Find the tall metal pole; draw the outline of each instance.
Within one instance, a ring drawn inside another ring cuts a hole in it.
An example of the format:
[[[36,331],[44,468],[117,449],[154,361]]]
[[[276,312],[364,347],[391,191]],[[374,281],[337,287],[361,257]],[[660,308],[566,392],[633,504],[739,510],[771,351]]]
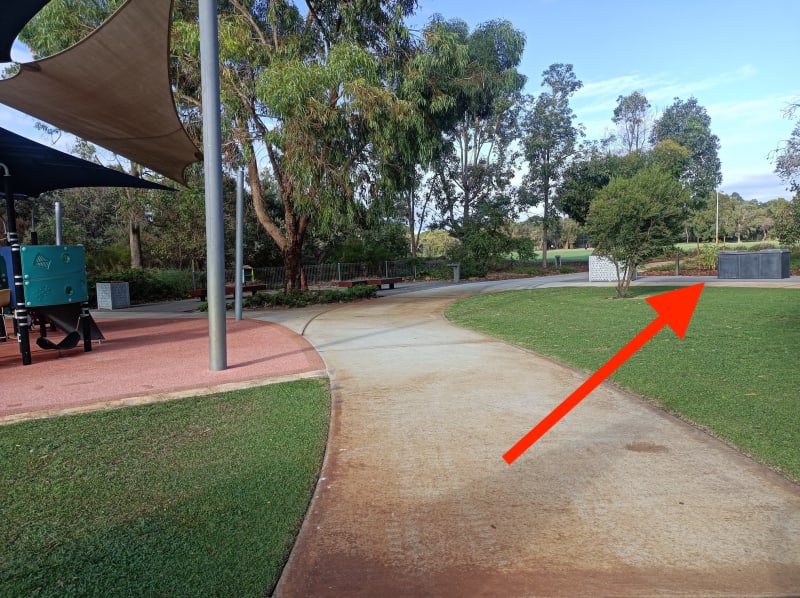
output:
[[[718,245],[719,227],[719,192],[717,188],[716,193],[716,210],[715,233],[715,244]]]
[[[55,244],[58,246],[62,245],[62,233],[63,221],[62,206],[62,202],[56,200],[55,205]]]
[[[243,290],[242,286],[243,278],[243,211],[244,181],[243,170],[241,167],[238,172],[237,181],[236,210],[236,244],[235,267],[235,320],[238,321],[242,319],[243,302],[242,300]]]
[[[216,0],[199,0],[199,7],[202,102],[204,153],[206,230],[207,244],[207,289],[209,332],[209,362],[212,372],[227,369],[226,328],[224,230],[223,224],[220,104],[218,24]]]

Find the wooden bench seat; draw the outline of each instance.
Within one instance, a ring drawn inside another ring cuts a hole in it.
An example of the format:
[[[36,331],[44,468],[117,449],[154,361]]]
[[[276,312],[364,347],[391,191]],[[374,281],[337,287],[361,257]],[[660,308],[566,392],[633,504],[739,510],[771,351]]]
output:
[[[347,288],[360,285],[372,285],[377,286],[382,289],[384,285],[387,285],[389,289],[394,289],[394,285],[402,281],[402,277],[384,277],[382,278],[374,278],[354,279],[336,282],[336,286]]]
[[[243,293],[248,292],[252,294],[259,291],[266,290],[268,286],[264,283],[247,283],[242,286]],[[199,289],[191,289],[189,292],[190,296],[195,297],[199,297],[200,301],[205,301],[207,296],[207,289],[203,288]],[[225,290],[226,295],[235,294],[235,285],[226,285]]]

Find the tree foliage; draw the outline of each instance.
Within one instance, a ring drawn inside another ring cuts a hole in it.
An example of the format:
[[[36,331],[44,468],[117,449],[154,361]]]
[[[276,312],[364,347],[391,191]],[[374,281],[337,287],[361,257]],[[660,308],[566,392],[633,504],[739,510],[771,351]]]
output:
[[[408,225],[411,256],[415,257],[422,228],[433,207],[434,192],[431,185],[422,186],[429,165],[440,160],[447,147],[442,132],[453,130],[462,113],[458,101],[469,61],[468,51],[461,29],[434,17],[422,33],[421,39],[412,48],[410,57],[398,72],[392,84],[397,90],[399,97],[412,103],[423,124],[418,127],[396,126],[393,132],[394,144],[375,164],[377,185],[374,189],[386,203],[397,206],[398,212],[404,215]]]
[[[775,171],[782,180],[788,184],[791,191],[796,192],[800,192],[800,119],[796,124],[789,138],[777,152],[776,161],[776,167]],[[800,111],[800,104],[792,104],[786,112],[786,116],[790,117],[796,114]]]
[[[506,218],[512,215],[515,206],[510,189],[517,157],[511,145],[517,134],[520,91],[526,80],[517,70],[525,43],[524,35],[506,21],[493,21],[480,25],[471,34],[463,20],[443,21],[435,17],[430,28],[454,36],[463,49],[463,55],[466,59],[463,70],[450,80],[449,94],[453,103],[447,114],[449,120],[440,123],[443,134],[442,150],[432,164],[432,177],[430,184],[437,201],[440,224],[459,238],[464,237],[467,230],[473,227],[472,221],[478,213],[496,212],[498,207],[506,206]]]
[[[666,247],[673,245],[681,229],[684,215],[683,207],[688,193],[672,173],[654,162],[629,177],[615,177],[601,190],[591,204],[587,222],[587,228],[598,253],[610,257],[616,265],[618,273],[617,298],[626,297],[632,277],[637,265],[659,253]]]
[[[775,224],[776,233],[779,240],[784,246],[791,246],[800,243],[800,191],[794,197],[791,202],[785,202],[777,212],[777,216]]]
[[[220,10],[221,92],[228,164],[245,164],[258,220],[283,253],[287,292],[304,288],[301,264],[303,248],[313,224],[322,233],[344,226],[352,218],[359,199],[368,199],[372,181],[364,164],[393,147],[398,127],[416,128],[422,125],[412,103],[401,99],[386,82],[393,79],[409,49],[409,36],[402,19],[413,9],[414,1],[404,0],[338,2],[331,0],[305,2],[305,16],[295,4],[284,0],[273,2],[226,2]],[[193,104],[199,87],[198,30],[193,17],[176,22],[174,40],[183,75],[179,81],[188,107]],[[283,215],[277,219],[268,209],[259,157],[266,158],[268,179],[274,181]]]
[[[578,159],[571,162],[564,171],[561,181],[556,191],[554,203],[555,207],[580,224],[584,224],[589,211],[589,207],[597,192],[608,184],[613,176],[630,176],[643,165],[644,155],[642,151],[635,151],[625,155],[613,154],[596,147],[592,147]]]
[[[627,96],[618,96],[617,105],[614,110],[612,120],[618,127],[620,131],[619,136],[624,154],[644,149],[648,134],[649,124],[649,117],[648,112],[651,106],[645,95],[639,91],[635,91]]]
[[[692,202],[696,206],[702,206],[721,181],[721,166],[718,154],[720,145],[718,137],[711,133],[711,120],[704,107],[700,106],[694,97],[686,101],[676,98],[674,102],[656,121],[650,136],[650,141],[654,145],[669,139],[690,150],[690,161],[683,175],[684,181],[690,189]]]
[[[573,124],[575,116],[569,104],[570,97],[583,86],[574,74],[572,65],[556,63],[542,73],[542,86],[546,89],[535,99],[529,98],[528,106],[522,122],[522,140],[528,171],[523,180],[521,195],[525,203],[531,206],[542,204],[544,210],[543,221],[542,267],[547,268],[547,232],[551,220],[555,217],[551,197],[562,178],[570,160],[575,155],[577,141],[583,132]]]

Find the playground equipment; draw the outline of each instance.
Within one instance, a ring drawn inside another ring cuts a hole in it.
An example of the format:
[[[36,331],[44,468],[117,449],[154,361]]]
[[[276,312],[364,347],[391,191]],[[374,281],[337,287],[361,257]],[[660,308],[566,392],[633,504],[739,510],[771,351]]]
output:
[[[29,334],[33,314],[40,325],[40,334],[36,344],[45,349],[63,350],[76,347],[79,341],[83,339],[84,351],[91,351],[91,337],[98,338],[99,331],[90,316],[88,306],[88,289],[83,246],[18,245],[20,275],[13,275],[14,284],[10,284],[8,272],[15,272],[13,247],[0,247],[0,287],[6,286],[7,305],[14,306],[14,330],[20,343],[23,365],[31,362]],[[56,344],[46,338],[48,322],[61,329],[68,336]],[[5,321],[3,321],[3,332],[5,336]]]

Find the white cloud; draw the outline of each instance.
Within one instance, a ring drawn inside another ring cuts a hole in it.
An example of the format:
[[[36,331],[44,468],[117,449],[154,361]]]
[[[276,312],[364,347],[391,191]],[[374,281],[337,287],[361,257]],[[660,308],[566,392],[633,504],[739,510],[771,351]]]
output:
[[[797,96],[781,94],[748,100],[710,103],[706,107],[713,123],[719,120],[729,120],[734,121],[741,125],[743,120],[753,124],[779,122],[782,118],[786,108]]]
[[[727,193],[738,192],[745,200],[755,199],[762,202],[781,197],[788,199],[792,197],[791,191],[786,190],[787,185],[785,184],[772,173],[763,172],[759,173],[743,173],[737,173],[729,179],[724,180],[720,190]]]
[[[582,109],[588,112],[606,110],[610,104],[613,112],[617,96],[626,95],[638,90],[643,93],[654,107],[661,103],[670,104],[677,97],[687,99],[701,91],[711,90],[721,86],[739,82],[754,77],[757,73],[756,69],[750,65],[745,65],[736,70],[697,81],[682,81],[676,76],[666,73],[659,73],[648,76],[636,74],[623,75],[603,80],[586,83],[575,95],[575,103],[582,103]]]

